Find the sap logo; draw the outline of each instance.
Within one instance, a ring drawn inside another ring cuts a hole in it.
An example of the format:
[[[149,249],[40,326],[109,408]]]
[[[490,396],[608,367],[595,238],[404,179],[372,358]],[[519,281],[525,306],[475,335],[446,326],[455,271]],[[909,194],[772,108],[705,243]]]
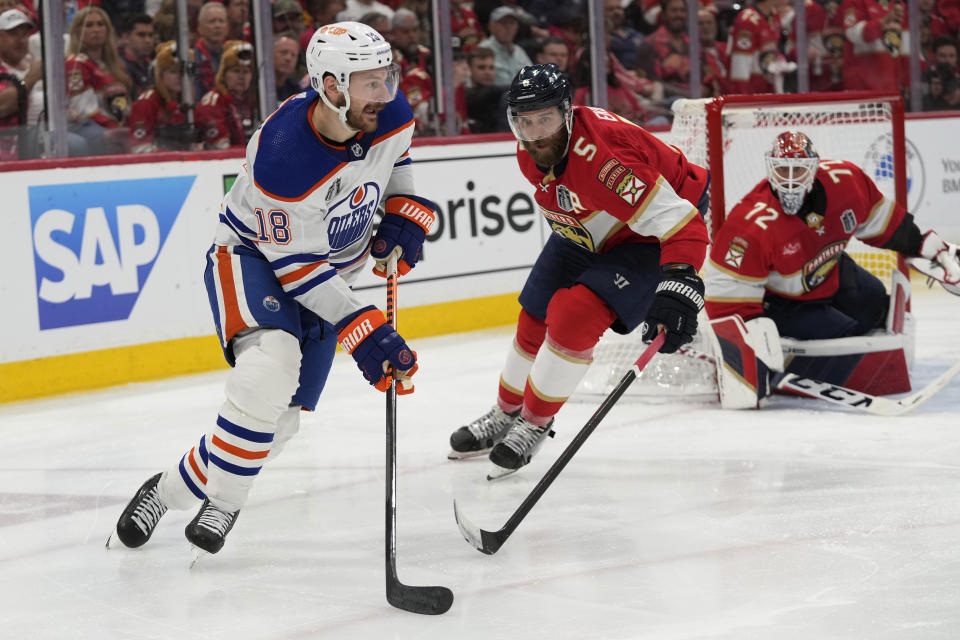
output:
[[[197,176],[38,186],[28,188],[32,228],[40,330],[127,319],[131,312]]]
[[[356,188],[346,197],[330,207],[327,216],[328,225],[327,230],[329,243],[332,251],[336,252],[344,250],[360,239],[364,237],[372,223],[373,217],[380,200],[380,188],[375,182],[368,182]]]

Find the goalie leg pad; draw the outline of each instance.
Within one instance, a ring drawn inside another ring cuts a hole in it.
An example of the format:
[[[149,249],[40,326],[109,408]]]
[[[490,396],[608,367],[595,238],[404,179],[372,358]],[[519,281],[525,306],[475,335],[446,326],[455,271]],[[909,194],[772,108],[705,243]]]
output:
[[[523,402],[524,391],[529,373],[538,352],[545,339],[546,325],[544,321],[535,317],[522,308],[518,321],[516,336],[503,368],[499,384],[498,404],[505,413],[513,413],[520,409]]]
[[[717,379],[722,408],[735,409],[758,408],[760,398],[769,395],[768,378],[769,367],[757,356],[748,336],[748,331],[740,316],[736,315],[711,321],[711,334],[717,366]]]

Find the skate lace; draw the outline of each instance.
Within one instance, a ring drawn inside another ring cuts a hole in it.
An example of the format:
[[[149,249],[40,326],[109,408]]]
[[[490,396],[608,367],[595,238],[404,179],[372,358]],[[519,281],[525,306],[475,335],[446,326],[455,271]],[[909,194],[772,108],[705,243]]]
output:
[[[468,429],[477,439],[481,439],[498,435],[502,431],[509,425],[512,417],[495,407],[486,414],[468,425]]]
[[[523,455],[533,448],[544,436],[548,432],[548,427],[538,427],[522,419],[520,419],[503,439],[502,443],[518,454]]]
[[[158,492],[155,488],[145,493],[140,503],[135,508],[131,518],[133,521],[144,534],[149,534],[156,525],[161,517],[166,512],[166,507],[160,500]]]
[[[234,514],[222,511],[215,507],[209,505],[199,517],[197,524],[217,533],[221,536],[225,536],[234,518]]]

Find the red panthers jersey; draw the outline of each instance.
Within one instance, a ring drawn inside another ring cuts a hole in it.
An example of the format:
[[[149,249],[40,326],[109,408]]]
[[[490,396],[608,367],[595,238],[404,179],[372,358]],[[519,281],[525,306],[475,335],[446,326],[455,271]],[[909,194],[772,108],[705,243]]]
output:
[[[235,104],[236,100],[231,95],[222,93],[219,89],[213,89],[204,95],[200,103],[196,108],[194,114],[195,122],[204,137],[204,149],[225,149],[231,147],[240,147],[246,145],[246,139],[240,114]]]
[[[133,104],[128,122],[130,130],[129,140],[132,153],[142,153],[155,151],[159,148],[154,142],[155,127],[171,124],[180,124],[185,122],[185,117],[178,101],[166,101],[152,88],[144,92]]]
[[[604,109],[589,107],[574,107],[573,124],[568,155],[564,163],[544,173],[522,146],[518,145],[517,159],[522,173],[537,188],[535,200],[554,231],[592,252],[602,253],[619,244],[641,242],[660,242],[662,263],[687,263],[699,269],[705,258],[708,237],[705,224],[695,205],[706,187],[708,174],[704,168],[691,164],[678,149],[664,143],[639,126]]]
[[[752,7],[746,7],[737,16],[731,28],[728,45],[730,54],[729,87],[734,93],[764,93],[773,92],[773,86],[763,73],[762,62],[764,56],[776,55],[780,34],[779,18],[773,17],[768,18]]]
[[[850,238],[855,237],[868,244],[879,247],[886,243],[901,223],[906,212],[902,206],[882,195],[872,181],[861,169],[849,162],[828,160],[820,162],[813,189],[797,215],[785,215],[777,196],[764,179],[734,207],[715,236],[706,270],[706,310],[711,319],[738,313],[746,320],[763,314],[762,301],[766,293],[799,300],[823,299],[834,295],[838,287],[838,271],[835,267]]]
[[[844,0],[840,8],[846,39],[844,54],[843,81],[845,90],[878,90],[897,91],[906,83],[909,61],[909,36],[906,3],[904,3],[900,30],[884,31],[883,20],[894,7],[893,2],[873,0]]]

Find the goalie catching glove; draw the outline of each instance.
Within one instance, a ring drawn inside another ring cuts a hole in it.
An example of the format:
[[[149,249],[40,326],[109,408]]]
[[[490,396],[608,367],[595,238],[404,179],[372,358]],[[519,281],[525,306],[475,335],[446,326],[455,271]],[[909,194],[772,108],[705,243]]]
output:
[[[909,263],[914,269],[934,280],[940,282],[947,291],[955,295],[960,295],[960,257],[957,245],[946,242],[933,230],[924,233],[918,258],[910,258]]]
[[[372,305],[347,315],[335,325],[341,348],[353,357],[365,378],[380,391],[385,391],[390,387],[391,377],[388,373],[391,366],[394,370],[397,384],[397,393],[402,395],[414,392],[414,386],[410,379],[418,369],[416,362],[416,353],[410,349],[403,338],[388,324],[382,312]]]
[[[643,341],[649,343],[656,336],[659,324],[665,328],[666,338],[660,353],[674,353],[683,345],[691,342],[697,331],[697,317],[704,305],[704,283],[691,265],[680,263],[662,265],[662,281],[657,285],[655,298],[646,316],[642,334]]]
[[[377,233],[373,237],[371,245],[371,255],[375,261],[373,272],[382,277],[387,277],[386,266],[391,256],[397,257],[398,275],[404,275],[412,269],[422,256],[422,247],[425,239],[436,219],[436,205],[428,199],[410,195],[396,195],[387,198],[384,204],[385,213],[380,222]]]

